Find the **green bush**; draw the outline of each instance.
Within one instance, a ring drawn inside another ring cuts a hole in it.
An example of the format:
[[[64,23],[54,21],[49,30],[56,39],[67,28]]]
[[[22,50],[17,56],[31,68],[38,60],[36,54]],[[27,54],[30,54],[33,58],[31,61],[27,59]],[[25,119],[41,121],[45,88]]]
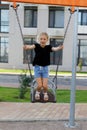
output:
[[[26,74],[23,74],[19,75],[19,80],[20,84],[19,89],[20,93],[19,94],[19,98],[24,99],[25,95],[25,93],[29,90],[26,88],[30,87],[31,84],[30,83],[32,82],[33,78],[32,78],[25,73]]]

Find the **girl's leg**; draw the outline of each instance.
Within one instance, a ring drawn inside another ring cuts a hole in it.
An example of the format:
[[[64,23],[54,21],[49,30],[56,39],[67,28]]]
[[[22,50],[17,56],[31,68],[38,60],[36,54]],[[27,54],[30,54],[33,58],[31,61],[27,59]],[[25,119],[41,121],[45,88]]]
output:
[[[43,78],[43,88],[44,92],[47,92],[48,88],[48,78]]]
[[[47,92],[48,88],[48,78],[43,78],[43,83],[44,95],[44,100],[47,101],[48,100],[48,96]]]
[[[36,90],[40,92],[43,85],[42,80],[42,78],[40,77],[38,78],[36,78],[37,85],[38,85]]]
[[[40,98],[40,93],[42,86],[42,78],[36,78],[37,85],[38,85],[36,89],[35,98],[37,100],[41,99]]]

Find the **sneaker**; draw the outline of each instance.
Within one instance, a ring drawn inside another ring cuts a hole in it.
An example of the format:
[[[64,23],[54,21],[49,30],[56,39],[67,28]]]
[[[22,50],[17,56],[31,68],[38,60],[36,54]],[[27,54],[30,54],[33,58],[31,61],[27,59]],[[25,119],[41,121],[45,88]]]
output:
[[[48,96],[47,92],[45,93],[44,94],[44,101],[48,101]]]
[[[35,99],[38,100],[40,99],[40,92],[36,91],[35,95]]]

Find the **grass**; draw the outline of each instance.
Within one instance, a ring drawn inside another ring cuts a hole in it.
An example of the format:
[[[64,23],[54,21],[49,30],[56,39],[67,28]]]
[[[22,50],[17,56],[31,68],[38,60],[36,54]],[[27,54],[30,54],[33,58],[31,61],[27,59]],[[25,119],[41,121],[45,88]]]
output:
[[[16,69],[0,69],[0,73],[22,73],[23,71],[24,70]]]
[[[24,99],[20,99],[19,96],[19,88],[15,88],[5,87],[0,87],[0,102],[30,102],[30,97],[29,96],[30,90],[28,90],[28,92],[26,94]]]
[[[20,99],[19,96],[19,88],[15,88],[5,87],[0,87],[0,102],[31,102],[30,99],[30,90],[28,87],[28,92],[26,94],[24,99]],[[69,103],[70,101],[70,90],[57,90],[56,93],[57,103]],[[87,103],[87,95],[86,97],[87,93],[87,90],[76,90],[76,103]]]
[[[56,94],[57,94],[56,98],[57,96],[57,102],[64,103],[70,103],[70,90],[57,90]],[[86,97],[87,93],[87,90],[76,90],[76,103],[87,103],[87,95]]]

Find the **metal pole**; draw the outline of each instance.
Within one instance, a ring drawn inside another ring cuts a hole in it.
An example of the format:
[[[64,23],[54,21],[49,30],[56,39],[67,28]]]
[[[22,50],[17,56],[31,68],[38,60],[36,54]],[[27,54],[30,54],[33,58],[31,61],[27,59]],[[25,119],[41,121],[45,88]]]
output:
[[[74,24],[73,37],[73,41],[72,56],[72,80],[71,87],[70,102],[70,114],[69,121],[70,122],[66,123],[65,124],[66,127],[75,128],[77,126],[75,122],[75,99],[76,85],[76,63],[77,59],[76,58],[77,54],[76,56],[77,44],[77,39],[78,25],[78,8],[74,9],[77,11],[73,14],[74,16]]]
[[[74,30],[73,35],[74,33],[73,38],[73,46],[72,50],[73,48],[72,55],[72,79],[71,88],[70,103],[70,111],[69,126],[71,127],[75,127],[75,99],[76,85],[76,65],[77,61],[76,63],[77,59],[77,52],[76,54],[77,50],[77,40],[78,26],[78,8],[76,8],[76,12],[74,14]]]

